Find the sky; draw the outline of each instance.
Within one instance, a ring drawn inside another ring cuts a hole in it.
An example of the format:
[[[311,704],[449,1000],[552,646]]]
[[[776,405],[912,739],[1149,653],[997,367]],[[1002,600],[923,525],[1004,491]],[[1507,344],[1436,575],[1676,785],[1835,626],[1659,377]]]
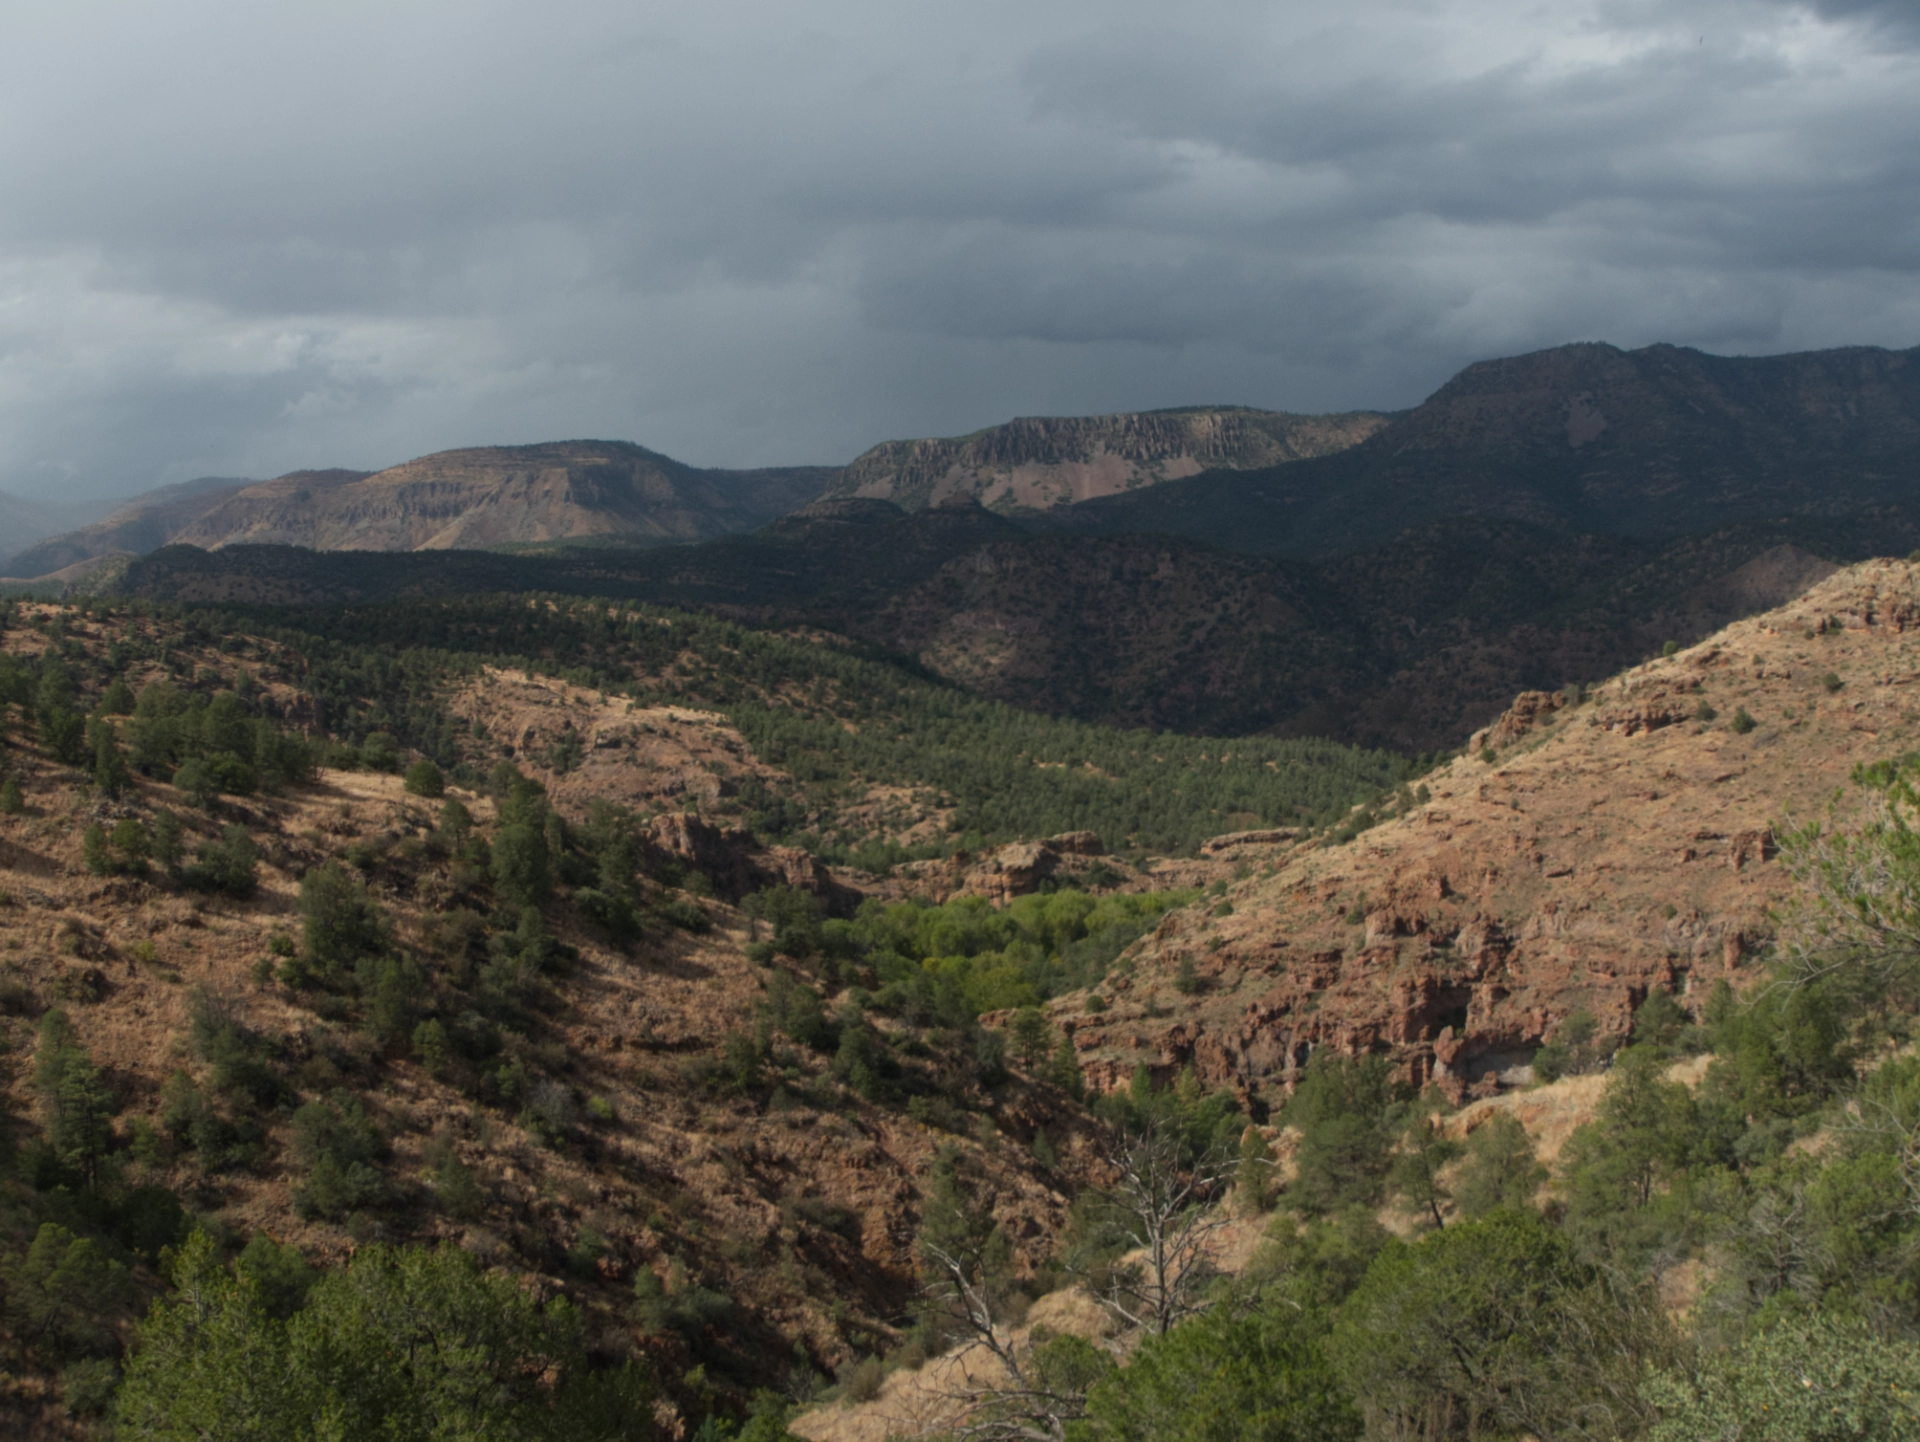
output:
[[[0,65],[0,490],[60,501],[120,495],[201,475],[269,476],[312,465],[373,469],[447,447],[583,437],[632,440],[698,465],[840,464],[880,439],[960,433],[1010,418],[1220,402],[1303,411],[1411,406],[1469,361],[1586,339],[1750,354],[1920,340],[1920,0],[1545,0],[1346,0],[1341,5],[1229,0],[961,0],[335,1],[303,6],[199,0],[9,0]]]

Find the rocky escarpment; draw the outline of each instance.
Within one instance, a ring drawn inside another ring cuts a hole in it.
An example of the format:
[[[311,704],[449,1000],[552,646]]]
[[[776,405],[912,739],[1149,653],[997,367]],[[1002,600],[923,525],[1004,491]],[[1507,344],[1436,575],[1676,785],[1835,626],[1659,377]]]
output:
[[[1587,699],[1530,694],[1475,740],[1475,749],[1426,778],[1424,795],[1402,815],[1339,847],[1289,841],[1235,848],[1251,871],[1225,898],[1171,914],[1102,987],[1104,1010],[1078,997],[1057,1006],[1093,1079],[1117,1086],[1141,1063],[1164,1076],[1190,1065],[1211,1082],[1277,1095],[1316,1049],[1389,1055],[1410,1080],[1436,1079],[1457,1096],[1523,1077],[1533,1053],[1577,1009],[1591,1012],[1607,1032],[1626,1033],[1634,1010],[1657,985],[1696,1005],[1720,979],[1743,982],[1766,947],[1790,882],[1776,859],[1773,828],[1782,816],[1815,814],[1857,765],[1920,747],[1920,566],[1881,560],[1843,570],[1795,601],[1597,687]],[[1184,968],[1197,988],[1185,995],[1174,983]]]
[[[1200,408],[1088,417],[1025,417],[963,437],[886,442],[864,453],[843,471],[827,494],[891,500],[909,511],[966,498],[998,510],[1039,509],[1115,494],[1212,469],[1250,469],[1333,453],[1358,443],[1382,427],[1388,418],[1373,411],[1309,416],[1241,408]]]

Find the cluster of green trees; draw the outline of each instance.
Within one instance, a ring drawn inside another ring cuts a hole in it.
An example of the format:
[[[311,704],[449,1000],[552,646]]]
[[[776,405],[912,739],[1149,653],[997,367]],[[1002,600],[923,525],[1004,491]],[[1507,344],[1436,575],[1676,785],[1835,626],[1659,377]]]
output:
[[[185,1235],[187,1216],[176,1196],[160,1185],[129,1181],[123,1140],[117,1129],[123,1104],[107,1077],[83,1045],[66,1010],[55,1007],[42,1016],[27,1080],[41,1127],[22,1141],[11,1121],[0,1133],[0,1343],[0,1357],[10,1369],[58,1371],[62,1397],[75,1415],[97,1414],[110,1404],[118,1375],[121,1336],[142,1301],[135,1274]],[[0,1041],[0,1073],[12,1075],[14,1059]]]
[[[962,1023],[983,1012],[1035,1006],[1051,996],[1100,982],[1112,960],[1170,910],[1192,901],[1199,893],[1190,890],[1094,896],[1073,889],[1023,896],[998,909],[981,896],[961,895],[939,905],[922,900],[864,902],[851,920],[824,919],[816,898],[792,888],[774,888],[747,899],[748,914],[766,922],[772,937],[755,943],[751,955],[760,961],[782,954],[822,974],[869,987],[877,1010],[908,1018]]]
[[[173,782],[207,808],[219,796],[307,783],[316,759],[308,741],[267,710],[261,689],[244,667],[238,671],[234,688],[223,688],[217,676],[191,674],[172,647],[159,647],[137,627],[122,626],[122,638],[104,648],[83,646],[73,639],[62,615],[43,625],[49,642],[36,658],[0,651],[0,711],[15,706],[38,742],[60,764],[89,768],[95,785],[111,798],[127,790],[135,773]],[[166,665],[178,678],[148,683],[136,695],[125,678],[138,663]],[[18,618],[0,615],[0,630]],[[91,712],[83,697],[94,694]]]
[[[1301,1132],[1298,1175],[1281,1191],[1265,1250],[1240,1277],[1183,1276],[1189,1301],[1155,1312],[1114,1309],[1140,1340],[1123,1356],[1076,1338],[1014,1332],[1023,1291],[977,1175],[933,1187],[920,1242],[938,1339],[994,1348],[1012,1385],[952,1392],[946,1401],[968,1437],[1217,1442],[1253,1435],[1295,1439],[1651,1439],[1760,1438],[1815,1442],[1902,1437],[1920,1427],[1920,1316],[1914,1283],[1920,1210],[1890,1168],[1888,1143],[1841,1134],[1838,1159],[1798,1163],[1800,1190],[1786,1198],[1771,1164],[1691,1158],[1671,1133],[1690,1101],[1687,1087],[1661,1080],[1664,1058],[1647,1043],[1625,1051],[1595,1121],[1576,1134],[1544,1210],[1536,1204],[1548,1173],[1511,1117],[1476,1128],[1468,1144],[1422,1151],[1416,1134],[1432,1131],[1432,1107],[1391,1088],[1367,1062],[1321,1065],[1286,1113]],[[1136,1272],[1175,1250],[1180,1230],[1224,1204],[1226,1175],[1242,1195],[1273,1185],[1265,1146],[1249,1145],[1229,1170],[1217,1145],[1182,1157],[1186,1177],[1205,1180],[1156,1229],[1148,1190],[1082,1197],[1058,1268],[1107,1298],[1113,1253],[1124,1248]],[[1651,1278],[1687,1257],[1707,1260],[1711,1280],[1684,1329],[1671,1318]],[[1879,1082],[1890,1063],[1850,1087],[1855,1110],[1887,1097],[1920,1092],[1911,1063]],[[1380,1224],[1378,1205],[1395,1196],[1412,1212],[1439,1204],[1424,1235],[1405,1241]],[[1151,1111],[1129,1148],[1135,1160],[1152,1139]],[[1830,1146],[1846,1112],[1829,1113],[1820,1136]],[[1751,1264],[1765,1244],[1775,1269],[1763,1277]]]
[[[114,1406],[115,1436],[166,1442],[212,1442],[312,1437],[420,1442],[448,1438],[637,1442],[659,1435],[650,1381],[635,1363],[594,1366],[583,1318],[563,1297],[544,1303],[510,1277],[485,1271],[457,1248],[367,1247],[338,1269],[316,1275],[297,1254],[261,1236],[225,1265],[205,1233],[196,1232],[172,1259],[172,1293],[156,1303],[144,1321]]]
[[[756,1029],[728,1038],[725,1065],[712,1079],[741,1092],[782,1094],[806,1085],[805,1051],[831,1056],[831,1075],[868,1101],[904,1106],[915,1119],[952,1132],[966,1130],[968,1112],[989,1110],[986,1099],[1014,1069],[1079,1099],[1082,1083],[1075,1052],[1038,1007],[1048,995],[1101,977],[1110,959],[1191,893],[1177,892],[1095,898],[1074,890],[1023,897],[998,910],[979,897],[958,897],[944,903],[866,901],[851,919],[826,917],[820,898],[798,888],[781,885],[747,896],[742,907],[766,938],[749,943],[749,957],[770,970]],[[979,1024],[982,1012],[1011,1010],[1016,1013],[1004,1028],[989,1030]],[[1043,1133],[1035,1138],[1036,1156],[1052,1166],[1050,1145]],[[876,1027],[874,1016],[892,1017],[894,1027]],[[825,996],[842,993],[831,1012]]]
[[[102,718],[132,713],[119,727],[129,764],[141,774],[171,781],[205,807],[219,794],[247,795],[256,790],[302,785],[312,779],[315,755],[306,739],[283,728],[274,719],[255,714],[236,691],[220,690],[210,696],[161,681],[143,687],[129,708],[126,684],[118,682],[103,695],[99,710]],[[103,729],[100,745],[108,739]]]

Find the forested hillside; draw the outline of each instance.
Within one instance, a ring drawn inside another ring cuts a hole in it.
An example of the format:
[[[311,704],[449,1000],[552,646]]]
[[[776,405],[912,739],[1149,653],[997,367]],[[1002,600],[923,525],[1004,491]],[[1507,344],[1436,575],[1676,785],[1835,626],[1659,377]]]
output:
[[[843,814],[874,785],[937,792],[956,845],[972,846],[1086,828],[1129,850],[1180,852],[1221,831],[1286,824],[1323,825],[1417,770],[1419,763],[1315,740],[1213,740],[1180,735],[1117,731],[1018,711],[839,645],[774,636],[698,615],[607,603],[519,597],[476,597],[314,610],[193,611],[181,613],[189,634],[212,637],[238,617],[309,659],[308,681],[320,723],[349,737],[385,729],[452,768],[469,753],[437,698],[438,679],[487,665],[532,666],[596,690],[713,708],[728,715],[766,761],[787,770],[795,790],[765,831],[775,840],[805,834],[842,847],[868,839]]]
[[[518,597],[265,614],[98,604],[8,609],[4,623],[0,1042],[13,1063],[1,1243],[7,1414],[21,1436],[99,1433],[116,1406],[128,1435],[173,1436],[251,1416],[276,1437],[329,1400],[374,1327],[473,1328],[532,1281],[544,1308],[492,1325],[472,1365],[500,1386],[529,1367],[549,1377],[507,1408],[515,1426],[713,1425],[807,1397],[868,1355],[918,1347],[909,1238],[929,1159],[944,1146],[1021,1194],[1023,1266],[1040,1267],[1100,1146],[1073,1055],[1032,1007],[1089,980],[1190,891],[1160,891],[1123,856],[1067,874],[1002,911],[967,893],[939,904],[901,863],[1012,838],[1098,828],[1137,858],[1243,824],[1331,822],[1408,774],[1406,761],[1322,743],[1219,743],[1118,733],[1021,714],[838,647],[650,608]],[[172,1278],[263,1348],[337,1360],[288,1374],[234,1414],[235,1359],[204,1360],[206,1314],[159,1310],[115,1403],[131,1327]],[[419,1361],[380,1382],[381,1409],[441,1385]],[[1005,1007],[1029,1008],[1016,1042],[978,1017]]]
[[[1057,512],[1058,523],[1087,533],[1175,535],[1232,549],[1313,560],[1366,549],[1378,536],[1453,515],[1522,522],[1575,532],[1665,539],[1785,516],[1826,519],[1892,509],[1913,526],[1912,478],[1920,461],[1920,356],[1914,351],[1859,347],[1769,356],[1718,356],[1668,344],[1627,351],[1589,342],[1476,363],[1362,443],[1339,453],[1257,471],[1205,474]]]
[[[1673,641],[1688,643],[1743,615],[1781,602],[1841,561],[1907,545],[1898,517],[1760,523],[1664,542],[1565,533],[1519,522],[1458,519],[1415,528],[1369,549],[1314,565],[1241,555],[1172,538],[1035,536],[974,505],[904,514],[884,501],[836,501],[812,507],[754,535],[644,553],[575,549],[544,556],[454,552],[412,555],[330,554],[276,547],[170,548],[132,563],[110,589],[163,601],[317,605],[518,590],[627,598],[707,611],[760,628],[825,630],[858,639],[978,693],[1031,710],[1109,725],[1213,734],[1323,736],[1410,752],[1446,750],[1499,713],[1517,690],[1592,683]]]

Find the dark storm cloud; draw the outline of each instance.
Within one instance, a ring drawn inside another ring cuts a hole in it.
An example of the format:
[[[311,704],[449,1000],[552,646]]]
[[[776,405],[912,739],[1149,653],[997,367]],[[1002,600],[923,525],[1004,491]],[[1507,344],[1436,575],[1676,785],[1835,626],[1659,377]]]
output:
[[[0,486],[40,494],[128,490],[204,472],[268,474],[302,465],[380,465],[446,445],[578,435],[624,436],[709,465],[840,460],[881,437],[961,431],[1008,415],[1225,401],[1306,408],[1410,404],[1467,360],[1588,337],[1751,351],[1920,340],[1920,4],[1615,0],[1549,7],[1497,0],[1312,7],[1246,3],[865,4],[532,5],[516,0],[284,8],[183,0],[175,4],[16,4],[0,61]]]

